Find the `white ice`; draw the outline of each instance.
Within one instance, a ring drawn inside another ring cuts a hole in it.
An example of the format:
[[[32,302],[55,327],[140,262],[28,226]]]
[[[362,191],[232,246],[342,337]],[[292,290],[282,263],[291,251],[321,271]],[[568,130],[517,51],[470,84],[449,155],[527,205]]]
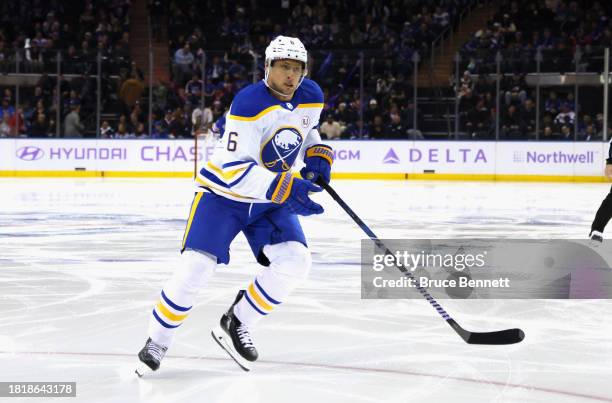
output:
[[[72,402],[263,402],[558,402],[612,401],[612,302],[603,300],[440,300],[441,304],[468,330],[491,330],[521,326],[528,337],[520,344],[508,346],[477,346],[465,344],[424,300],[360,300],[360,230],[325,193],[315,196],[325,207],[326,214],[302,220],[313,254],[314,265],[309,280],[254,331],[260,359],[251,373],[242,372],[211,339],[210,330],[236,294],[258,270],[242,235],[233,244],[231,265],[222,267],[210,285],[200,293],[195,310],[181,328],[159,371],[142,379],[135,377],[136,354],[145,342],[147,323],[161,286],[174,267],[194,189],[187,179],[27,179],[0,179],[0,381],[77,381],[77,397],[53,400]],[[479,182],[415,182],[335,181],[334,187],[379,236],[389,238],[499,237],[584,238],[597,207],[610,188],[605,184],[522,184]]]

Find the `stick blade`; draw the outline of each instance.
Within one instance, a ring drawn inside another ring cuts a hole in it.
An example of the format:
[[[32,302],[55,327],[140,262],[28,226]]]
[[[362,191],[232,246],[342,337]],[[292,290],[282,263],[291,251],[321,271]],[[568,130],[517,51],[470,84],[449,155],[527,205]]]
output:
[[[519,343],[524,339],[525,335],[521,329],[517,328],[491,332],[473,332],[465,331],[469,334],[464,340],[469,344],[492,345],[506,345]]]
[[[471,332],[464,329],[452,319],[448,319],[447,321],[452,328],[462,337],[465,342],[469,344],[490,345],[506,345],[520,343],[525,337],[525,333],[520,328],[515,328],[498,331],[488,332]]]

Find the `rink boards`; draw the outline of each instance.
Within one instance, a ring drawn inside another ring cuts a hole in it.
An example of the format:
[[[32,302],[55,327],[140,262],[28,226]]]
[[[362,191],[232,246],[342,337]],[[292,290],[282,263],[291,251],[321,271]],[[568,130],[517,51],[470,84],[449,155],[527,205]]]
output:
[[[386,179],[399,180],[410,179],[540,181],[600,182],[605,180],[602,175],[609,146],[607,142],[504,142],[460,141],[327,141],[335,150],[334,179]],[[207,161],[215,146],[210,143],[201,143],[196,147],[192,140],[136,140],[28,139],[0,139],[0,176],[29,176],[44,177],[67,176],[152,177],[189,177],[194,174],[196,155],[199,166]]]

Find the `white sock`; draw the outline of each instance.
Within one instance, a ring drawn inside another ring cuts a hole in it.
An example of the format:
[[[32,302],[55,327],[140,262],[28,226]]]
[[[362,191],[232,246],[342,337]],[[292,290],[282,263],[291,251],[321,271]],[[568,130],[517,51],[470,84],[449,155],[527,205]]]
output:
[[[172,276],[163,287],[158,301],[154,308],[149,322],[148,335],[155,343],[168,347],[171,343],[177,328],[181,325],[190,313],[197,294],[204,284],[214,273],[216,266],[216,259],[210,255],[192,250],[185,250],[178,262],[178,266],[174,271]]]
[[[245,295],[235,307],[234,313],[241,322],[249,326],[253,326],[277,307],[307,276],[311,266],[311,258],[309,250],[299,242],[290,241],[278,244],[264,246],[264,253],[270,262],[270,266],[259,273],[246,289]]]

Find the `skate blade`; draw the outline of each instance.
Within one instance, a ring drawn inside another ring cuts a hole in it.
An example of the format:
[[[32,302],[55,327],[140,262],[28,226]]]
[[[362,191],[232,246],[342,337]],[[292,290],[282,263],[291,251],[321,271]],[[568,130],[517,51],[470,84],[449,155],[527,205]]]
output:
[[[140,361],[135,370],[135,374],[140,378],[142,378],[144,375],[149,374],[153,372],[147,365],[141,362]]]
[[[601,241],[593,240],[589,240],[589,246],[593,248],[597,248],[601,246],[602,244],[602,242]]]
[[[234,348],[230,337],[219,327],[217,327],[211,331],[211,335],[220,347],[227,352],[230,357],[245,371],[250,371],[251,367],[251,363],[243,358]]]

